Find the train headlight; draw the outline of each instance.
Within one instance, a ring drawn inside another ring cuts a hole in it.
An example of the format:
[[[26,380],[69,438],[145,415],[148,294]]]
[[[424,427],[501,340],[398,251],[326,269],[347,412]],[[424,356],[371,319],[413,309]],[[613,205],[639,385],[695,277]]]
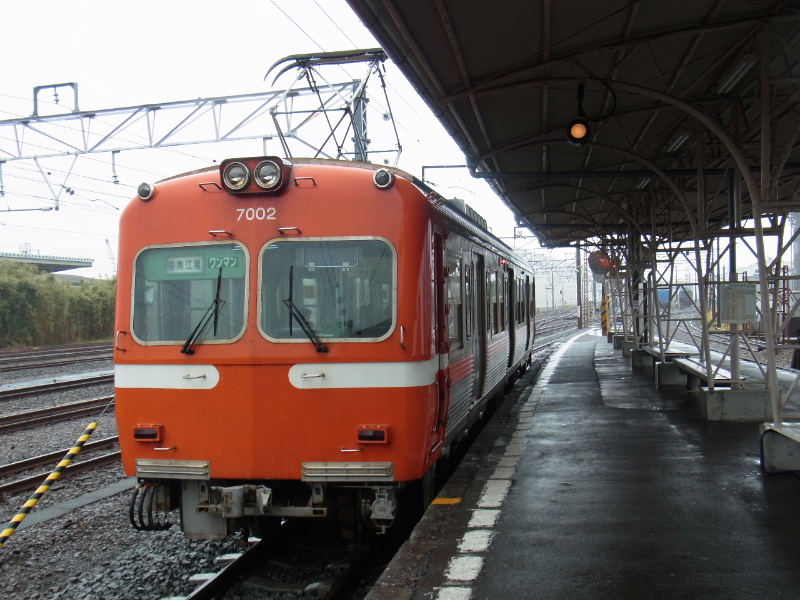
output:
[[[272,195],[281,194],[286,188],[291,180],[293,166],[290,161],[274,156],[262,156],[230,159],[223,160],[220,166],[220,175],[223,187],[225,191],[242,195],[268,193]]]
[[[257,185],[266,190],[271,190],[277,188],[281,182],[281,168],[277,163],[271,160],[264,160],[257,165],[254,172],[254,178]]]
[[[250,172],[245,164],[238,162],[230,162],[224,169],[222,178],[225,186],[233,191],[240,191],[246,187],[250,178]]]

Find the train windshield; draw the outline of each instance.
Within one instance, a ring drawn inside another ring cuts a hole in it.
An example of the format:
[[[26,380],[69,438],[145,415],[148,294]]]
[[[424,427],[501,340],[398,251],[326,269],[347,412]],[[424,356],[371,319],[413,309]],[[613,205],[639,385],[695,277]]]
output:
[[[339,239],[301,239],[272,241],[263,249],[261,267],[260,327],[266,336],[273,339],[307,340],[307,335],[292,316],[287,304],[295,305],[317,337],[329,340],[370,341],[386,337],[391,331],[394,323],[395,255],[393,248],[385,241],[377,239]]]
[[[133,299],[133,335],[141,343],[181,344],[190,354],[194,345],[211,342],[233,341],[242,335],[245,323],[245,309],[247,258],[243,246],[235,243],[210,244],[148,248],[142,251],[136,259]]]

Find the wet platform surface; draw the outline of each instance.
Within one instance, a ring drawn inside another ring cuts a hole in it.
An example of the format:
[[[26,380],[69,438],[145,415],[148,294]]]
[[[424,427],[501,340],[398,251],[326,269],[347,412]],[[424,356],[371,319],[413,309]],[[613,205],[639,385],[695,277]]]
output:
[[[757,424],[704,422],[689,395],[679,390],[668,393],[656,389],[652,379],[632,370],[628,360],[596,330],[587,330],[562,345],[537,374],[529,372],[502,405],[370,595],[369,599],[503,600],[513,598],[571,599],[680,599],[800,598],[800,476],[761,474]]]

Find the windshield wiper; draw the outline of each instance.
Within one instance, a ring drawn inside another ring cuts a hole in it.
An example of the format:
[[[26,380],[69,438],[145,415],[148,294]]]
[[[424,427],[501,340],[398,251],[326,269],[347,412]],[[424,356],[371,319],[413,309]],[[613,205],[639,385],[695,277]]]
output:
[[[289,298],[282,300],[289,310],[290,314],[289,325],[289,334],[292,335],[292,317],[297,320],[303,331],[316,348],[317,352],[322,353],[328,352],[328,347],[324,345],[312,326],[297,306],[293,301],[293,266],[290,266],[289,283]]]
[[[204,333],[207,327],[213,318],[213,333],[216,337],[218,325],[219,310],[224,303],[220,298],[222,271],[222,267],[220,267],[217,279],[215,298],[202,317],[181,348],[180,352],[189,355],[194,354],[194,346],[199,340]]]

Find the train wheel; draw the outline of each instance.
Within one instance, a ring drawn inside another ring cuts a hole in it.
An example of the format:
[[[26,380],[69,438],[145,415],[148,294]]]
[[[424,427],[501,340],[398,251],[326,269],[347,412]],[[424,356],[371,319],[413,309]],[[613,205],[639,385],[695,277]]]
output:
[[[283,520],[278,517],[260,517],[249,520],[248,525],[250,534],[261,539],[267,539],[274,538],[279,532],[281,528]]]
[[[423,513],[426,511],[437,495],[437,482],[436,478],[438,461],[429,469],[423,477],[421,482],[422,490],[422,507]]]
[[[340,490],[336,500],[337,514],[340,525],[341,533],[343,538],[349,540],[363,542],[374,532],[374,528],[369,517],[373,500],[371,490],[361,489]]]

